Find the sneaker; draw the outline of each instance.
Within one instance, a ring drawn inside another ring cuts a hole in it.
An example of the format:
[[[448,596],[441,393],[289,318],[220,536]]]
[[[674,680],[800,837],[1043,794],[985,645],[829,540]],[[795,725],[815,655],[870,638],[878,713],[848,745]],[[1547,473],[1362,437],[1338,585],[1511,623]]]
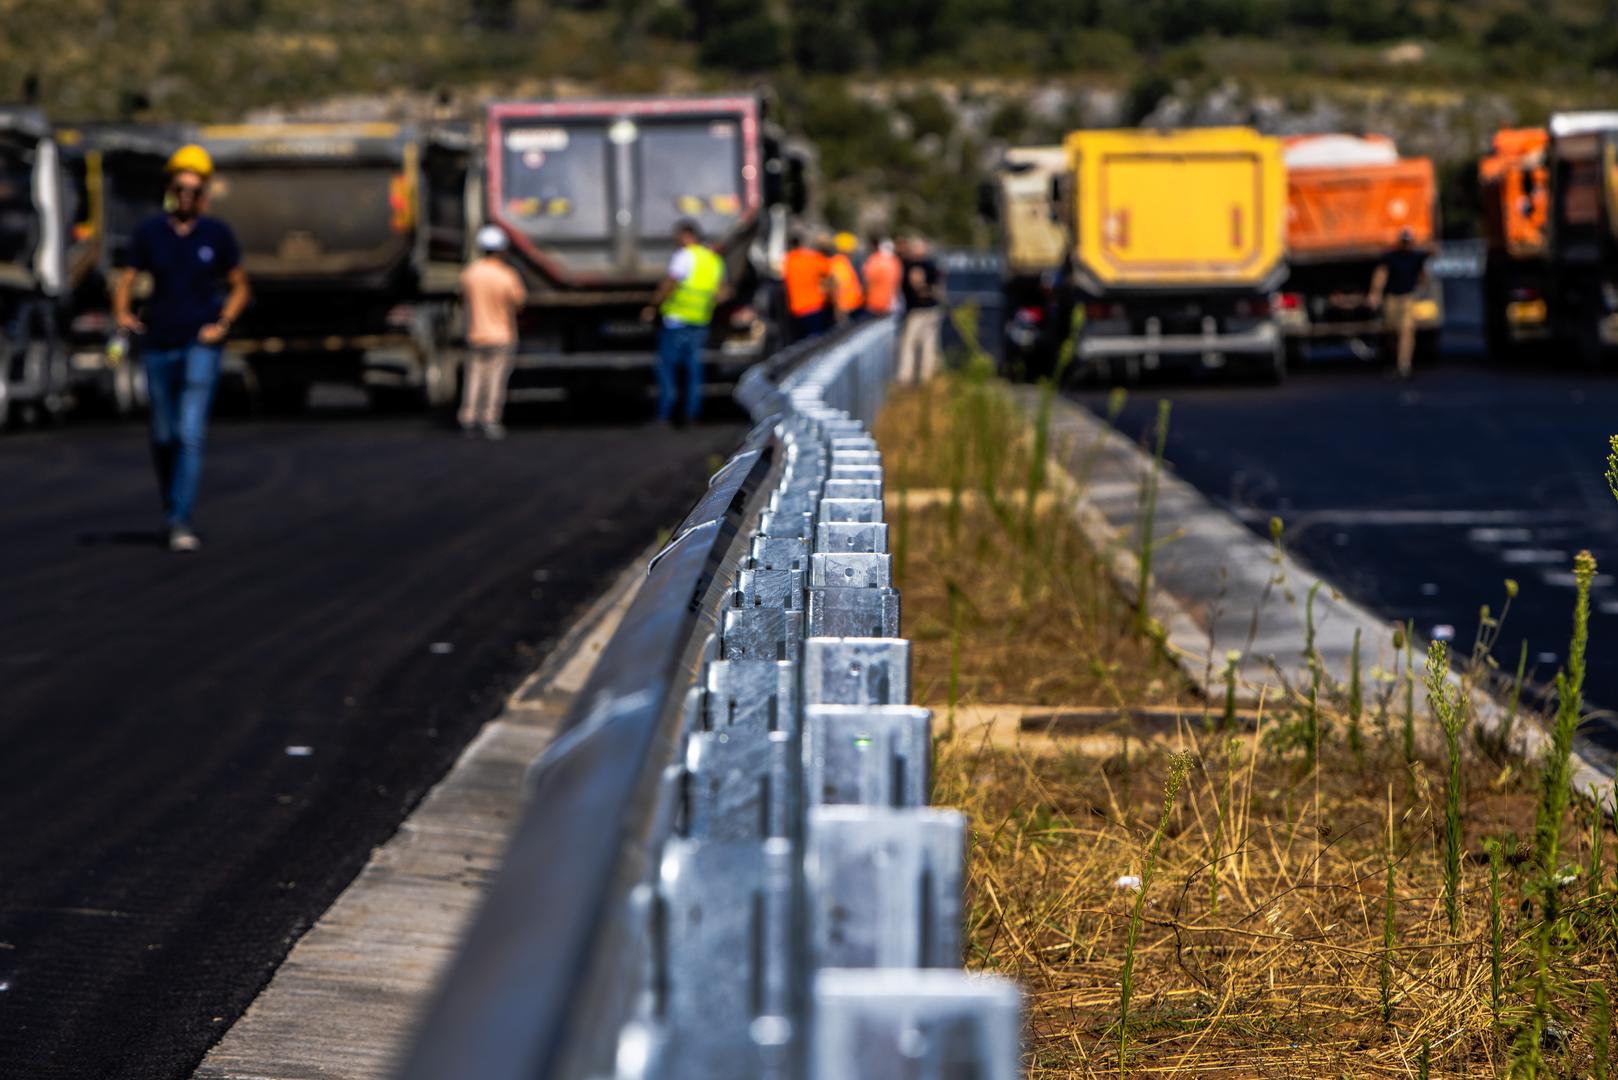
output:
[[[498,422],[487,423],[482,426],[482,432],[484,437],[492,441],[498,441],[506,438],[506,429]]]
[[[185,525],[172,526],[169,532],[168,545],[171,552],[184,553],[197,552],[201,546],[199,538]]]
[[[470,439],[476,437],[478,433],[478,429],[477,425],[469,422],[463,422],[458,424],[459,431],[463,438]]]

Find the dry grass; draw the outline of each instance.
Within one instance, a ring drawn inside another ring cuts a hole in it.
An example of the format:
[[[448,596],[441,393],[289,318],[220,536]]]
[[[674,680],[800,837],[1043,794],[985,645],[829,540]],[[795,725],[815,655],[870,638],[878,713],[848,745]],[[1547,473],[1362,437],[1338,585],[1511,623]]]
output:
[[[1030,1077],[1119,1075],[1119,986],[1134,891],[1118,879],[1141,874],[1144,842],[1163,819],[1162,788],[1172,751],[1189,750],[1199,760],[1168,816],[1137,939],[1128,1042],[1127,1074],[1236,1077],[1389,1076],[1440,1076],[1506,1075],[1514,1070],[1512,1040],[1527,1007],[1539,908],[1531,901],[1536,770],[1498,762],[1469,746],[1464,766],[1461,934],[1450,935],[1441,894],[1446,766],[1437,759],[1403,761],[1394,683],[1369,688],[1363,748],[1350,752],[1340,717],[1323,716],[1318,764],[1310,767],[1299,702],[1275,701],[1226,731],[1171,664],[1131,630],[1132,610],[1049,497],[1025,520],[1030,438],[1026,422],[993,382],[959,376],[895,398],[876,427],[887,458],[894,550],[903,545],[905,620],[914,643],[917,697],[939,715],[935,799],[970,815],[968,965],[1016,976],[1027,992]],[[1591,987],[1618,992],[1618,915],[1610,859],[1593,888],[1584,875],[1566,888],[1554,939],[1555,1000],[1562,1011],[1541,1076],[1592,1076]],[[1107,719],[1104,710],[1084,710],[1061,731],[982,723],[1002,705],[1155,707],[1156,723]],[[1497,1019],[1491,1001],[1488,838],[1503,840],[1504,1015]],[[1589,809],[1572,810],[1563,834],[1567,861],[1588,860]],[[1393,865],[1391,949],[1383,947],[1388,865]],[[901,515],[902,490],[928,494]]]

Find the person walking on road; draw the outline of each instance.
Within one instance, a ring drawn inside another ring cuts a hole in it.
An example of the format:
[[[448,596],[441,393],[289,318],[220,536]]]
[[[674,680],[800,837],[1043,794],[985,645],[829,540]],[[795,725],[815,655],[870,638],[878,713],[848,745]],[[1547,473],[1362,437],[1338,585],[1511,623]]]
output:
[[[204,215],[213,168],[210,156],[201,146],[187,145],[175,152],[167,162],[164,210],[141,221],[131,235],[125,268],[113,293],[114,318],[122,332],[140,337],[150,403],[150,439],[171,551],[192,553],[201,547],[191,523],[200,478],[207,421],[219,373],[224,340],[250,299],[250,285],[241,267],[239,241],[225,222]],[[150,275],[153,289],[138,318],[132,310],[133,282],[141,271]]]
[[[792,341],[798,341],[819,335],[828,329],[828,298],[832,286],[829,262],[824,254],[808,244],[802,232],[793,232],[784,261],[783,270],[788,307],[792,325]]]
[[[906,247],[903,257],[903,282],[902,291],[906,312],[900,338],[897,377],[900,384],[913,384],[927,381],[936,375],[941,363],[940,331],[943,313],[944,283],[939,267],[931,256],[925,239],[914,238]]]
[[[508,237],[499,226],[484,225],[475,236],[480,256],[463,269],[459,279],[468,318],[467,340],[468,352],[464,393],[458,417],[459,429],[469,437],[479,432],[492,441],[504,438],[503,410],[516,344],[516,314],[528,297],[520,276],[502,256],[508,245]]]
[[[720,256],[703,244],[698,224],[685,219],[675,226],[676,247],[667,271],[643,317],[649,322],[661,314],[657,374],[659,394],[656,418],[663,424],[676,419],[680,376],[685,376],[684,408],[677,419],[689,423],[698,419],[703,389],[703,351],[707,343],[712,316],[724,285],[724,263]]]
[[[835,252],[829,256],[828,264],[834,287],[833,299],[836,318],[840,324],[861,315],[865,302],[864,290],[851,258],[857,247],[857,240],[852,234],[845,232],[838,234],[834,241]]]
[[[894,243],[885,238],[874,235],[871,240],[871,252],[864,261],[863,270],[865,285],[865,309],[872,316],[888,316],[896,313],[903,270],[902,263],[895,251]]]
[[[1408,379],[1412,372],[1416,332],[1415,305],[1417,292],[1425,285],[1427,253],[1414,247],[1412,231],[1405,229],[1400,234],[1397,246],[1383,257],[1373,273],[1368,299],[1371,309],[1382,311],[1385,326],[1395,345],[1397,369],[1400,378]]]

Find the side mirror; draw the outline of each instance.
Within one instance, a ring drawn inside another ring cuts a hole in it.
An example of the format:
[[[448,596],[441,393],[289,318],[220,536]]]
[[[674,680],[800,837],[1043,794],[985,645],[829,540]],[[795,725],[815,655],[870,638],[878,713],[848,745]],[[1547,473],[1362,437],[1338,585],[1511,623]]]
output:
[[[779,158],[770,158],[765,166],[763,180],[763,199],[766,206],[777,206],[785,201],[785,185],[784,166]]]
[[[998,201],[996,184],[991,180],[980,181],[977,191],[977,214],[985,222],[991,224],[998,224],[1000,217],[1000,209]]]
[[[1051,176],[1049,192],[1049,216],[1051,221],[1058,224],[1062,222],[1068,195],[1068,187],[1066,177],[1060,174]]]

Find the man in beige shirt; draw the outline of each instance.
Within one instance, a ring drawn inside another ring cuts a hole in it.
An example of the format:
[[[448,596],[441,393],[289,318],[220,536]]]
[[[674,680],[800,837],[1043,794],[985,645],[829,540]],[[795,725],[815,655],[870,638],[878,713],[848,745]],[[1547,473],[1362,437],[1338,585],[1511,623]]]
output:
[[[496,226],[488,225],[479,230],[476,240],[480,255],[463,270],[459,279],[468,319],[467,340],[468,350],[462,402],[458,419],[462,432],[470,437],[480,430],[485,437],[495,441],[506,436],[501,421],[516,342],[516,312],[526,301],[526,291],[518,274],[500,255],[508,246],[507,235]]]

